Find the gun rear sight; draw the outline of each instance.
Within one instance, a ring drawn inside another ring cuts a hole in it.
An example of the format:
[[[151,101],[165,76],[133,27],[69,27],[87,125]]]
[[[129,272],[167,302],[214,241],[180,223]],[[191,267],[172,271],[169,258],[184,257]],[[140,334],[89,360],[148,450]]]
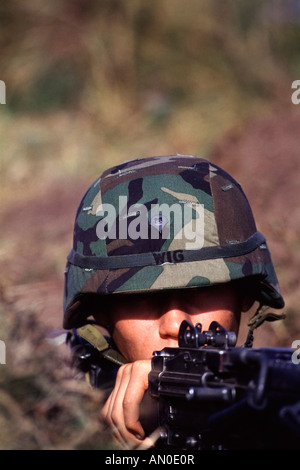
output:
[[[192,348],[198,348],[202,346],[225,347],[223,348],[231,347],[235,347],[237,339],[235,332],[229,332],[221,325],[218,322],[214,321],[211,323],[208,331],[202,331],[202,325],[198,322],[194,327],[189,321],[184,320],[181,324],[179,331],[179,337],[178,339],[179,347]]]

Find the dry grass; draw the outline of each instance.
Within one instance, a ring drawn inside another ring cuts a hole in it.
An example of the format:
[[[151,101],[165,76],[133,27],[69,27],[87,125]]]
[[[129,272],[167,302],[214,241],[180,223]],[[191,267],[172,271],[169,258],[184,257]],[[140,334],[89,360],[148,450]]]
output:
[[[0,450],[55,450],[98,449],[113,448],[108,435],[103,428],[99,418],[99,412],[103,399],[101,392],[93,389],[83,380],[78,380],[77,373],[70,368],[68,352],[63,343],[59,346],[51,343],[45,339],[45,329],[37,322],[35,314],[28,310],[24,316],[15,306],[2,300],[0,307],[1,335],[5,340],[6,348],[6,364],[0,364]]]

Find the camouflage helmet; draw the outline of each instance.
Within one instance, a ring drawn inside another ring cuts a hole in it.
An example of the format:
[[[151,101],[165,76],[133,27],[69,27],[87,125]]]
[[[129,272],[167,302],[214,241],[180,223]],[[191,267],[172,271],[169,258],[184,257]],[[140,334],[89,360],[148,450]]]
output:
[[[245,279],[250,282],[252,299],[274,308],[282,308],[284,304],[269,251],[264,237],[257,229],[249,203],[240,185],[225,171],[207,160],[191,156],[177,155],[173,156],[152,157],[129,161],[107,170],[92,184],[83,197],[77,211],[74,229],[73,248],[68,256],[65,274],[64,313],[64,328],[78,327],[84,324],[88,316],[93,313],[92,299],[96,297],[99,307],[99,295],[126,293],[154,292],[163,289],[175,289],[203,287]]]

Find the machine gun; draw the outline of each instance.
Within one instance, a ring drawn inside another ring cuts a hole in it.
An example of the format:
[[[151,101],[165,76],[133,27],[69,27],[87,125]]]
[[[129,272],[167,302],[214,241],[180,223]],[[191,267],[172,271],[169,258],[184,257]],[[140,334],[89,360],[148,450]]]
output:
[[[203,331],[200,323],[195,326],[184,320],[179,329],[179,348],[167,347],[160,351],[155,351],[152,360],[152,369],[149,375],[149,391],[152,421],[141,422],[149,435],[155,428],[160,428],[160,436],[155,446],[159,449],[220,450],[261,449],[300,449],[300,366],[292,360],[294,350],[286,348],[268,348],[236,347],[236,333],[229,332],[214,320],[207,331]]]

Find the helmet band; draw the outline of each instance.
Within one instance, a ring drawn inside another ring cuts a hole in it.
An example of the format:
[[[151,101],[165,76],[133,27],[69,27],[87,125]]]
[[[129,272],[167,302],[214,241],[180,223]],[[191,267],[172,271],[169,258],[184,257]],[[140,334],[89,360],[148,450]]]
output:
[[[180,262],[199,261],[212,259],[236,257],[244,255],[253,251],[259,247],[265,248],[266,239],[261,233],[257,231],[246,240],[242,242],[235,241],[228,241],[228,245],[216,246],[208,246],[200,249],[186,250],[178,250],[163,252],[143,253],[103,257],[91,256],[86,256],[77,252],[72,249],[67,259],[69,263],[84,269],[104,270],[126,268],[151,266],[167,264],[175,264]]]

